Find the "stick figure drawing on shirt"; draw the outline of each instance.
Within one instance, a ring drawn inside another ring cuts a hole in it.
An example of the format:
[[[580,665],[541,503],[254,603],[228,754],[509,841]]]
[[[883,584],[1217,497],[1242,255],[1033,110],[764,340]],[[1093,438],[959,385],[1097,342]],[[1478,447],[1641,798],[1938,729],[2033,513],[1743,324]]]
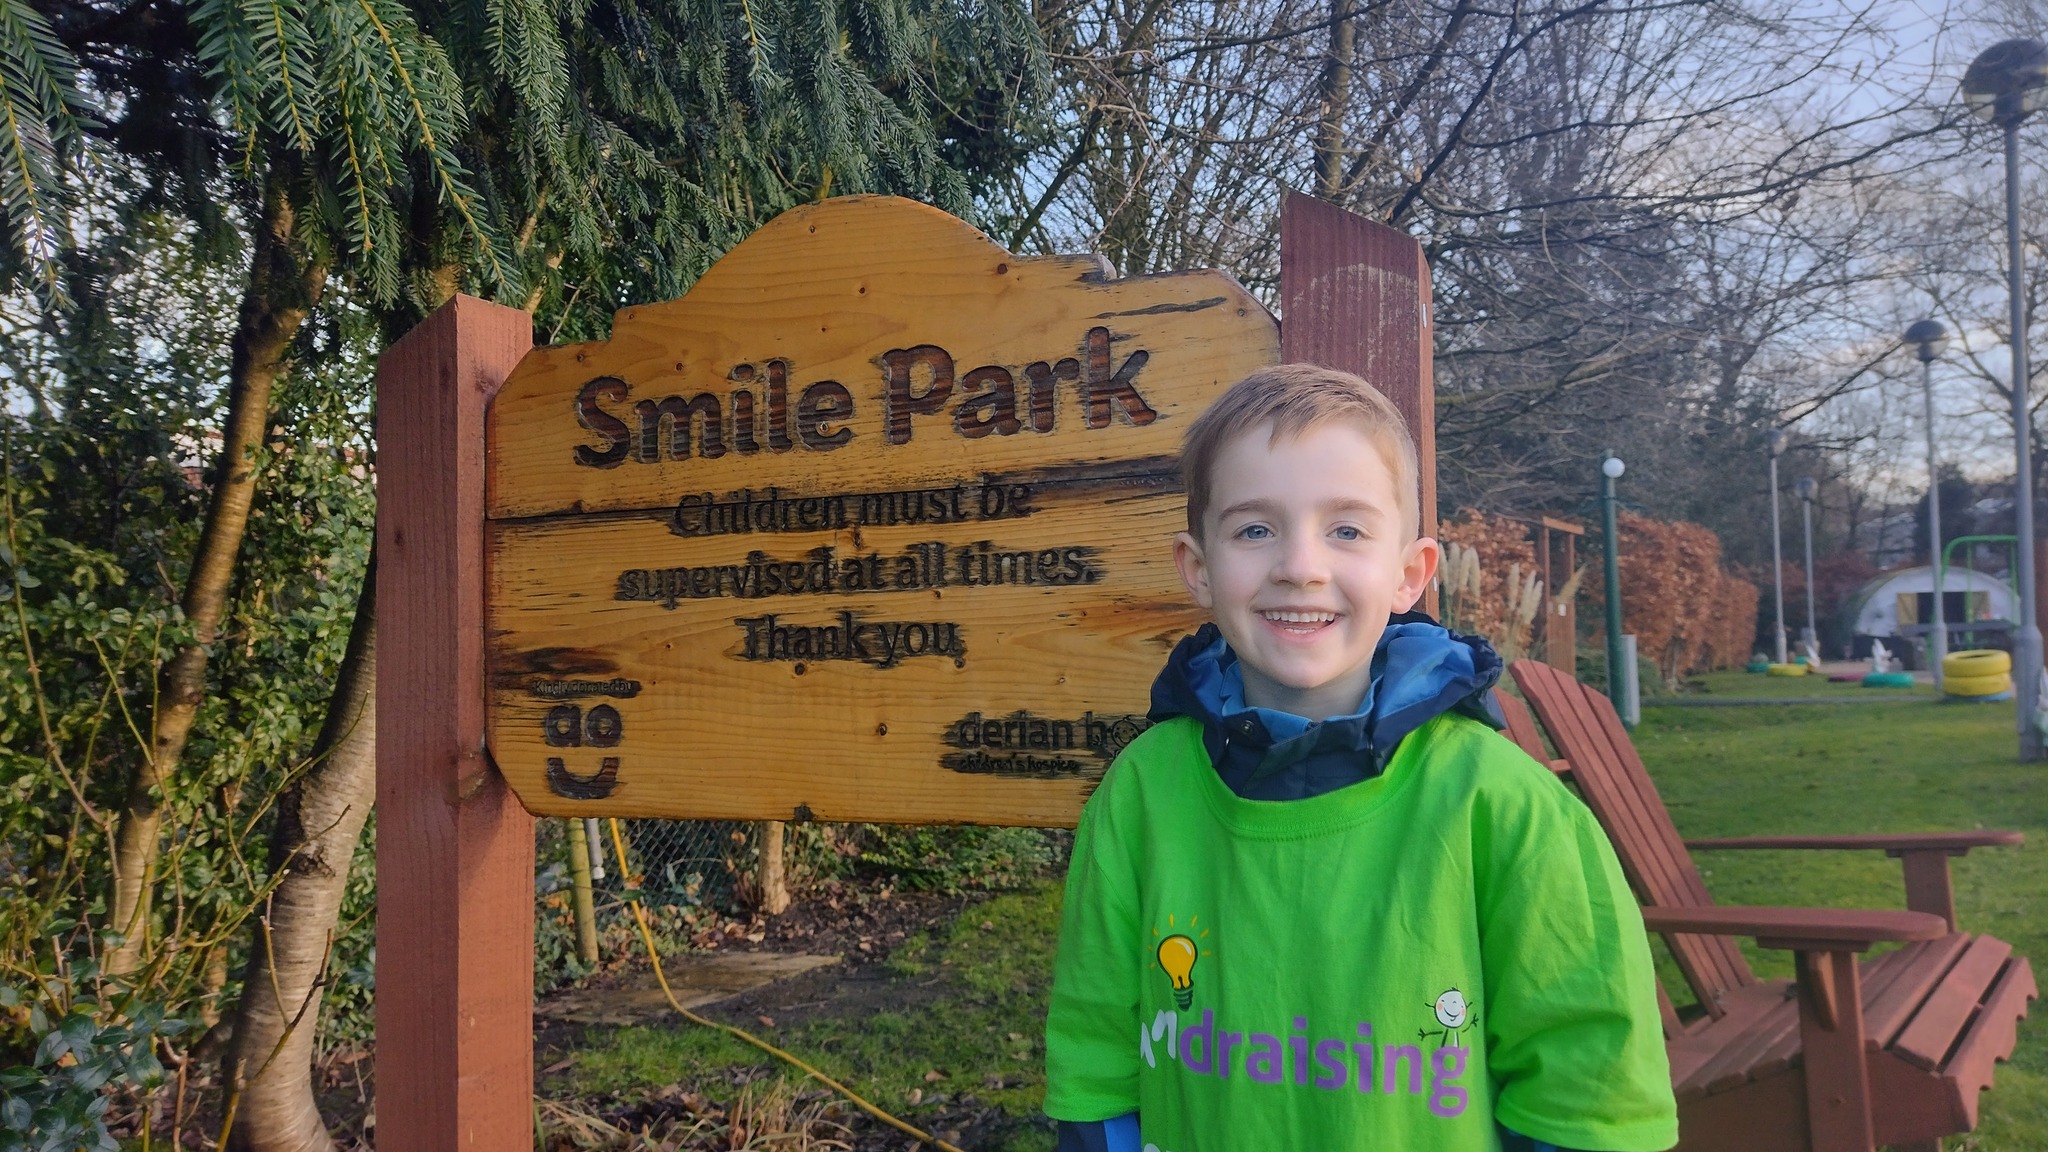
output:
[[[1463,993],[1455,987],[1444,991],[1432,1005],[1435,1021],[1440,1025],[1439,1029],[1418,1029],[1418,1041],[1434,1036],[1439,1037],[1439,1048],[1456,1045],[1464,1029],[1476,1026],[1477,1019],[1476,1006],[1468,1003]]]

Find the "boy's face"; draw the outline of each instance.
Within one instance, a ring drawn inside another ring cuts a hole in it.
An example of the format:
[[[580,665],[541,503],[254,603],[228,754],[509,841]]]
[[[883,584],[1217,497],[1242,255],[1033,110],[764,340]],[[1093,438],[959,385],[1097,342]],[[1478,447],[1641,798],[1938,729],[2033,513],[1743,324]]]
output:
[[[1356,711],[1369,683],[1371,658],[1391,612],[1411,609],[1436,571],[1439,549],[1434,539],[1408,539],[1391,469],[1362,429],[1334,419],[1274,443],[1269,424],[1249,429],[1224,445],[1215,462],[1201,540],[1185,532],[1176,537],[1175,559],[1191,595],[1207,610],[1240,660],[1248,703],[1320,720]]]

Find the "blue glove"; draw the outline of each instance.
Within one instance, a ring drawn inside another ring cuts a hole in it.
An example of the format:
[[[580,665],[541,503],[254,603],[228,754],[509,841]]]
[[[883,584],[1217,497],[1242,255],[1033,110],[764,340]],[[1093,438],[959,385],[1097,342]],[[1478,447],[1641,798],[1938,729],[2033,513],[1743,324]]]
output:
[[[1086,1122],[1060,1121],[1058,1125],[1058,1140],[1056,1152],[1141,1152],[1140,1130],[1137,1113],[1133,1112],[1109,1120]]]

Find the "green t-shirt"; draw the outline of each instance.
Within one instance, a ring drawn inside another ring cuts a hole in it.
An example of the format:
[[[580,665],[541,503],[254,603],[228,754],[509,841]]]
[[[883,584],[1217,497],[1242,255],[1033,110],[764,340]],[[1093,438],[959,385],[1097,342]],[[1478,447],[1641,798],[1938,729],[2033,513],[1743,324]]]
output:
[[[1138,1110],[1148,1152],[1498,1149],[1495,1121],[1532,1138],[1571,1148],[1647,1152],[1673,1146],[1678,1134],[1645,927],[1606,838],[1588,811],[1551,773],[1483,724],[1446,714],[1406,738],[1383,776],[1305,800],[1247,801],[1232,794],[1209,765],[1198,721],[1182,717],[1154,727],[1123,752],[1083,812],[1070,870],[1047,1029],[1048,1114],[1061,1120],[1096,1121]]]

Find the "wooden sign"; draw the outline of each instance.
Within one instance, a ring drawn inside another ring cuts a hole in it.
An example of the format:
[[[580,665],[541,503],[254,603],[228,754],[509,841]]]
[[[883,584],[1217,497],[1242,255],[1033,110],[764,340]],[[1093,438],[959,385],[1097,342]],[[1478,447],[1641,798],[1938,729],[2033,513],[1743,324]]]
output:
[[[1278,325],[1231,277],[1213,270],[1119,280],[1095,257],[1017,258],[960,220],[909,200],[848,196],[793,210],[765,226],[711,268],[682,300],[622,310],[608,342],[534,349],[496,395],[487,420],[487,721],[489,753],[529,810],[555,815],[1068,825],[1116,752],[1143,728],[1150,685],[1176,640],[1201,622],[1171,564],[1171,536],[1185,525],[1175,457],[1189,420],[1231,382],[1278,359]]]

